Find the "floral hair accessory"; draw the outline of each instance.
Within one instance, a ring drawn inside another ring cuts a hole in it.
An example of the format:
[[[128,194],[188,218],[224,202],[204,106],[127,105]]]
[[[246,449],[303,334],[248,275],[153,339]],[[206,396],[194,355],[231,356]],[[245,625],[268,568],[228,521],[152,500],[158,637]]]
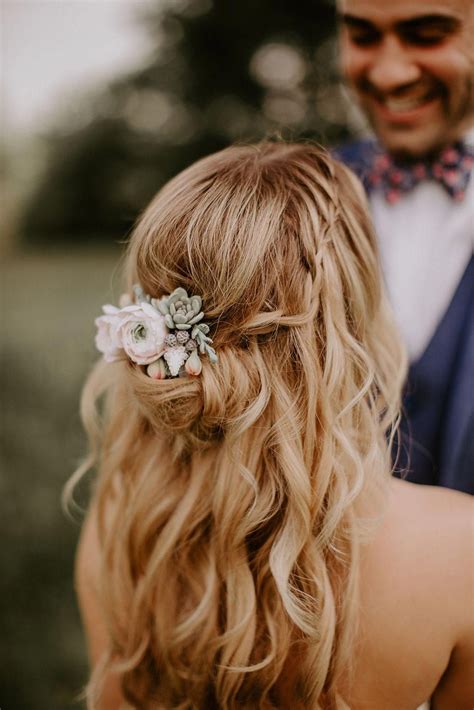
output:
[[[134,285],[134,300],[127,294],[122,295],[119,307],[108,305],[103,306],[103,315],[96,319],[97,332],[95,341],[97,349],[102,353],[106,362],[113,362],[127,357],[134,363],[147,366],[147,374],[154,379],[163,379],[186,374],[199,375],[202,369],[201,355],[207,355],[213,364],[217,362],[216,351],[211,347],[212,339],[208,337],[209,326],[203,322],[202,299],[198,296],[189,296],[184,288],[177,288],[169,295],[156,300],[145,294],[139,285]]]

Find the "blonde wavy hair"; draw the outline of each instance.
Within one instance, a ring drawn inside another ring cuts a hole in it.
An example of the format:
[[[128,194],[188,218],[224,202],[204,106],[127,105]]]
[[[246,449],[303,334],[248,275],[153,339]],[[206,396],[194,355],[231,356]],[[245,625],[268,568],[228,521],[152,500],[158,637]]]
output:
[[[133,707],[151,709],[276,708],[334,709],[347,707],[340,691],[348,677],[357,619],[357,583],[365,501],[382,499],[390,477],[390,445],[397,421],[405,361],[382,289],[374,237],[360,185],[351,173],[316,145],[265,143],[254,146],[235,146],[201,160],[174,178],[158,193],[137,224],[128,247],[127,287],[137,282],[156,299],[180,286],[201,296],[219,360],[215,367],[205,358],[201,376],[156,381],[131,362],[97,363],[83,391],[82,414],[91,442],[91,454],[78,474],[95,464],[99,470],[96,494],[102,554],[101,599],[110,638],[110,652],[88,687],[91,708],[105,673],[118,672],[124,696]],[[96,406],[105,394],[104,408]]]

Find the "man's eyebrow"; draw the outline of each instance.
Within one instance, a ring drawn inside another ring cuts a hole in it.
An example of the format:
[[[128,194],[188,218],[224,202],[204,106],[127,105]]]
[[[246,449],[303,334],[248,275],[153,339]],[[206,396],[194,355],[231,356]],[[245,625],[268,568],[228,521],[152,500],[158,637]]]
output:
[[[451,15],[446,15],[440,14],[421,15],[401,20],[395,24],[396,30],[409,31],[413,31],[430,27],[431,28],[435,27],[447,32],[454,32],[460,29],[462,23],[460,19]],[[377,29],[376,25],[364,18],[347,13],[339,13],[338,18],[340,23],[352,28],[359,29]]]
[[[370,21],[360,17],[346,13],[339,13],[338,18],[339,22],[349,27],[358,28],[369,28],[373,29],[375,26]]]
[[[396,23],[397,29],[406,30],[418,30],[428,28],[437,28],[447,32],[453,32],[458,30],[461,26],[461,20],[451,15],[437,14],[433,14],[429,15],[424,15],[411,18]]]

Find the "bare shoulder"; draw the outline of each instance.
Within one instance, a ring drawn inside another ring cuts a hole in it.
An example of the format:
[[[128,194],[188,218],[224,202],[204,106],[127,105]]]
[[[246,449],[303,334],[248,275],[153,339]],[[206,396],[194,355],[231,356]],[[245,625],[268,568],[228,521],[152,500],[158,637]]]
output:
[[[407,518],[417,546],[424,547],[427,552],[422,559],[416,551],[410,550],[407,572],[412,574],[416,584],[414,592],[418,609],[426,609],[431,618],[431,628],[439,626],[438,636],[428,633],[428,641],[434,639],[438,642],[433,648],[433,668],[437,668],[436,653],[440,659],[446,654],[447,661],[433,691],[431,707],[435,710],[448,710],[455,707],[461,710],[472,710],[474,704],[474,500],[471,496],[447,489],[411,485],[403,482],[394,482],[391,510],[395,527],[401,526],[400,511],[406,506]],[[420,578],[416,568],[419,564],[422,574]]]
[[[455,581],[463,582],[458,577],[459,569],[466,571],[466,565],[473,560],[474,500],[471,496],[450,489],[412,484],[393,478],[385,525],[378,542],[381,546],[398,547],[405,555],[396,557],[401,565],[408,565],[407,573],[413,564],[421,565],[421,571],[431,581],[433,577],[439,578],[438,584],[449,585],[452,594]],[[455,578],[450,577],[454,572]]]
[[[76,555],[75,575],[76,585],[80,601],[83,594],[88,597],[93,593],[97,595],[102,563],[102,547],[99,532],[99,515],[97,502],[93,498],[83,523]],[[104,512],[104,520],[105,528],[109,527],[115,513],[116,507],[115,498],[108,498]]]
[[[389,512],[396,514],[400,512],[400,503],[405,504],[416,513],[421,507],[426,514],[459,515],[465,518],[463,522],[467,522],[472,514],[474,503],[474,498],[469,495],[455,490],[434,486],[413,484],[393,477],[391,483],[391,496],[392,506]]]
[[[100,548],[98,530],[97,512],[95,506],[91,506],[83,522],[76,555],[76,574],[89,576],[99,565],[100,555]]]
[[[97,509],[92,505],[84,522],[77,551],[75,575],[76,590],[88,647],[91,670],[110,652],[110,640],[100,597],[100,580],[102,561],[101,547],[99,535]],[[109,674],[104,677],[96,706],[101,710],[114,710],[130,707],[124,701],[116,675]]]
[[[75,574],[75,585],[82,617],[87,634],[91,662],[95,663],[98,659],[98,646],[95,642],[95,635],[90,635],[89,630],[95,628],[101,628],[101,614],[99,608],[99,579],[101,563],[101,557],[96,510],[93,506],[89,511],[83,524],[76,555]]]
[[[423,607],[433,613],[441,611],[446,624],[450,623],[455,627],[464,611],[454,604],[455,598],[460,602],[468,600],[467,594],[472,593],[474,558],[474,499],[470,496],[452,490],[412,484],[393,478],[386,517],[369,555],[375,557],[373,561],[378,565],[382,559],[390,560],[393,568],[393,589],[398,594],[402,594],[402,589],[409,589],[413,604],[419,598],[423,600]]]
[[[474,621],[471,600],[474,588],[474,503],[472,497],[450,490],[416,485],[393,479],[387,510],[373,540],[363,552],[361,568],[361,671],[367,680],[367,673],[373,674],[374,687],[382,688],[387,697],[396,698],[395,707],[409,707],[414,698],[420,704],[430,696],[448,669],[454,649],[474,633]]]
[[[441,538],[447,541],[472,529],[473,522],[474,498],[466,494],[450,489],[432,486],[414,484],[394,478],[391,482],[391,491],[387,516],[387,524],[401,528],[405,525],[409,525],[411,531],[421,536],[429,534],[430,538],[438,530]]]

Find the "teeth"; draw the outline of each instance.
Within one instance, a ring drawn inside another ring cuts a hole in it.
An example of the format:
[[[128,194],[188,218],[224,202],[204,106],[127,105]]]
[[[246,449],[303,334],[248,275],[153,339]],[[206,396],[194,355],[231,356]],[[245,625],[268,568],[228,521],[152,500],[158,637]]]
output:
[[[399,112],[401,113],[407,111],[413,110],[423,105],[427,101],[426,97],[422,97],[418,98],[407,98],[403,99],[387,98],[384,103],[389,110],[395,113]]]

